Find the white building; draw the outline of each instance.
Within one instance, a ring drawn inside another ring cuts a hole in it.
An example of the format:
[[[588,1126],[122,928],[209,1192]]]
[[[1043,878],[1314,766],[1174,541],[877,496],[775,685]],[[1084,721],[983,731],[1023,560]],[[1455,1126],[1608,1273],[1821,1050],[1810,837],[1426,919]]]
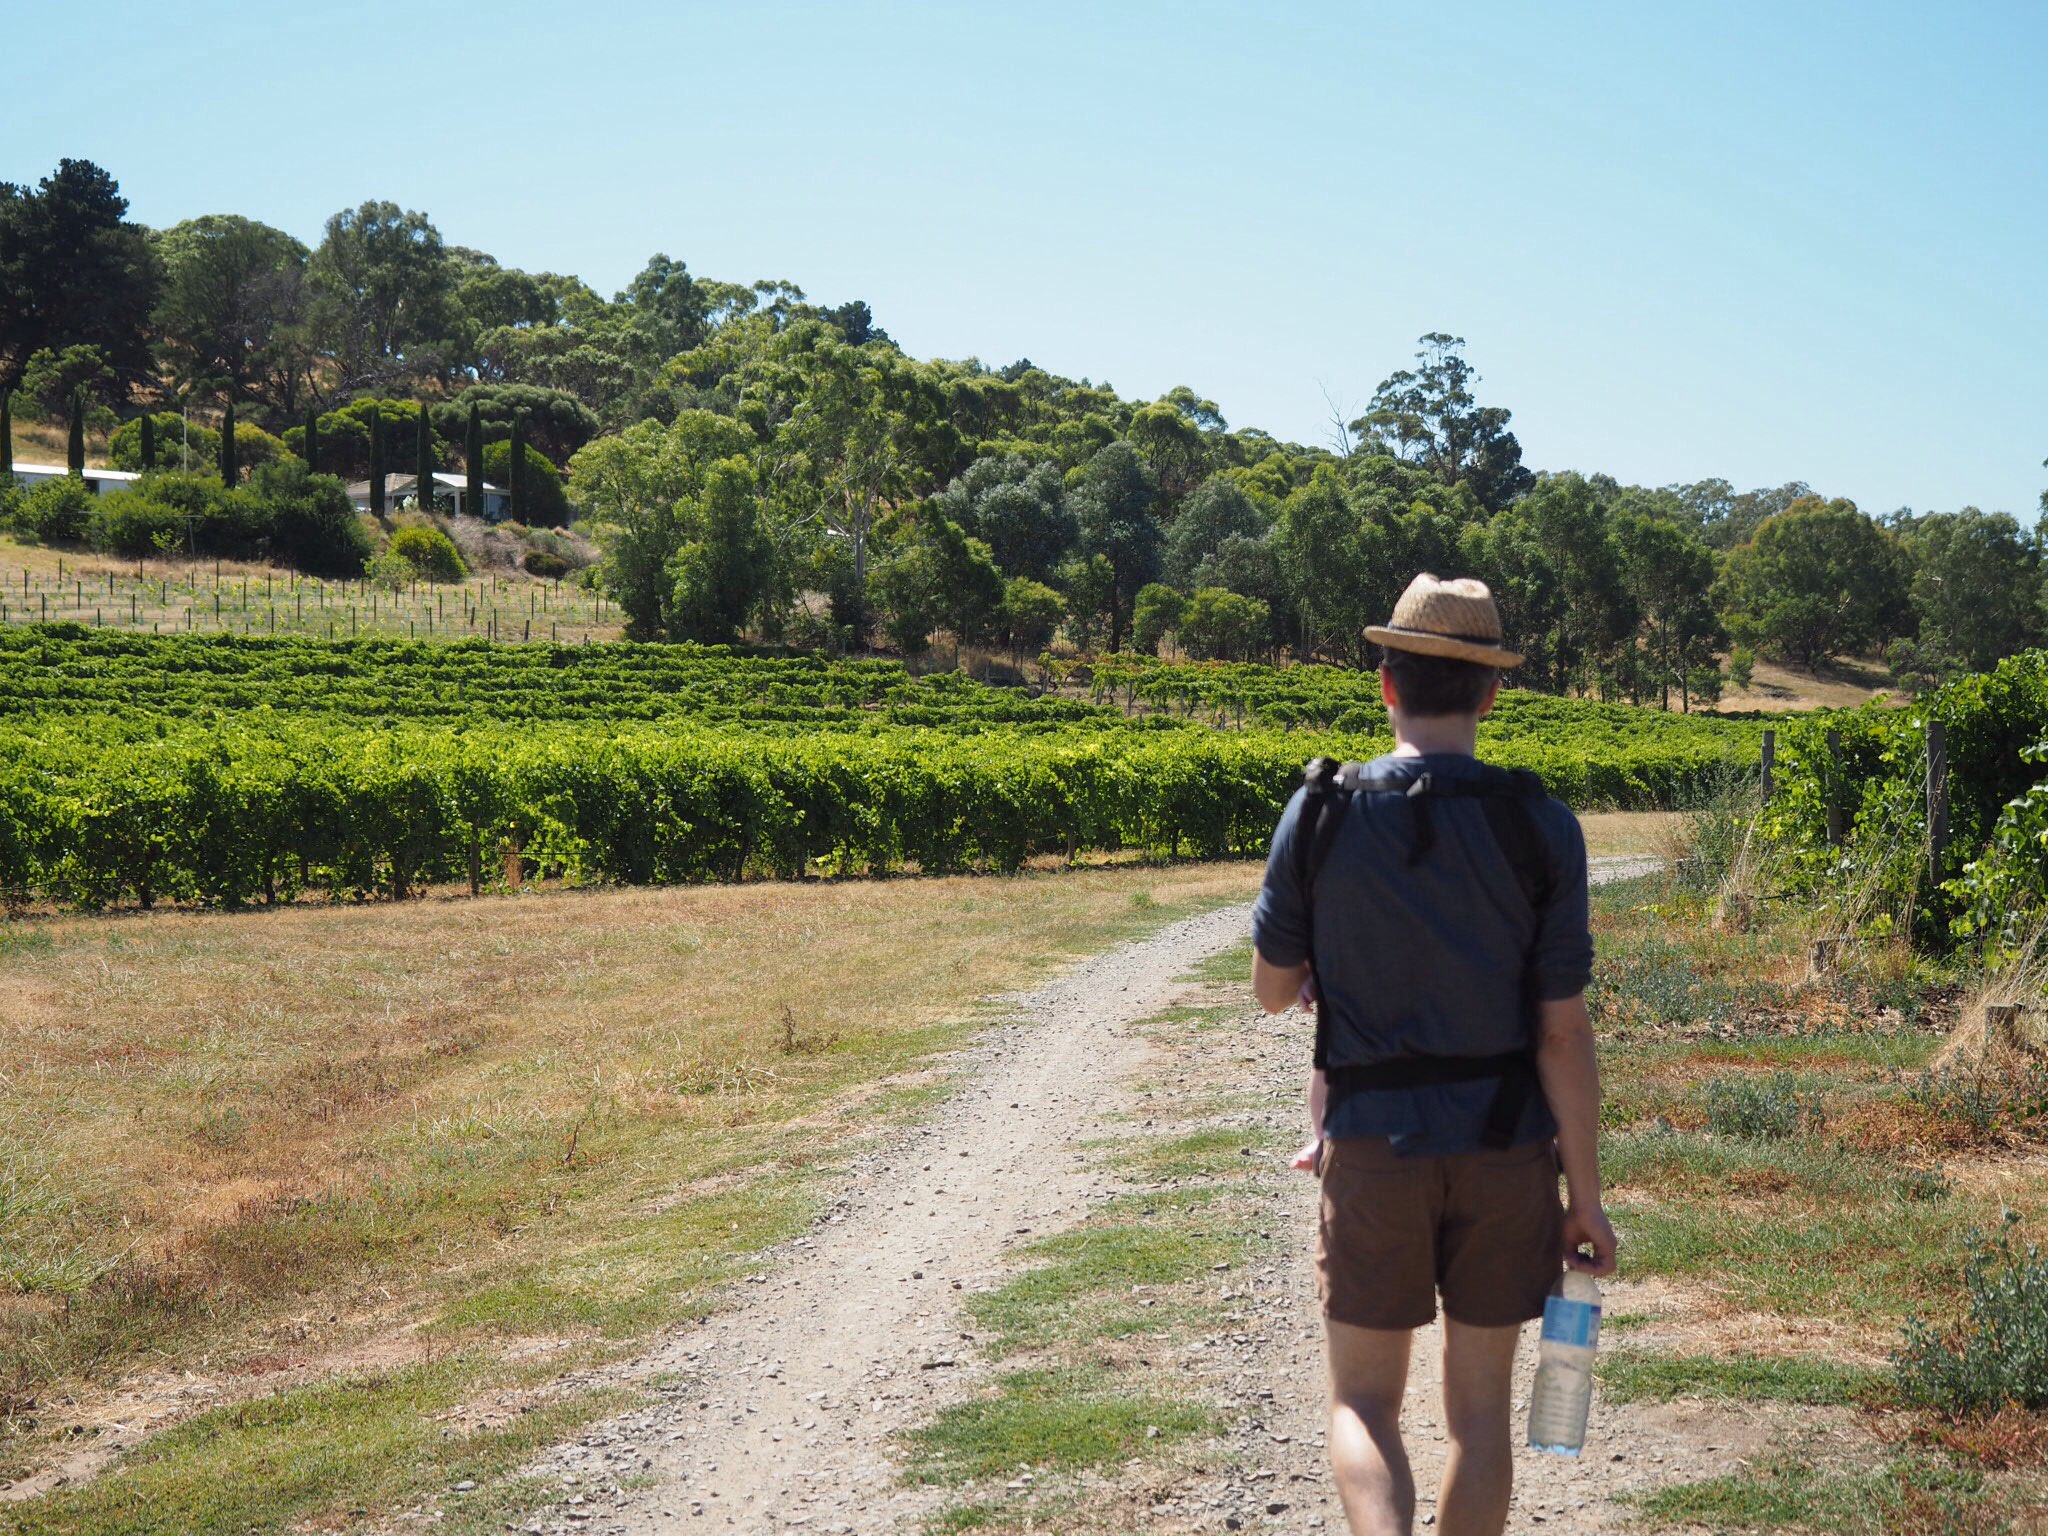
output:
[[[464,505],[467,495],[467,482],[465,476],[442,472],[434,472],[434,502],[460,516],[473,511]],[[500,521],[510,514],[510,497],[506,490],[487,481],[482,483],[482,506],[473,512],[488,522]],[[416,493],[416,475],[387,475],[384,511],[395,510]],[[364,480],[349,484],[348,493],[358,511],[371,511],[369,482]]]
[[[142,477],[137,473],[110,469],[86,468],[81,475],[87,487],[100,495],[126,488]],[[59,479],[71,474],[66,466],[22,462],[17,460],[13,465],[13,473],[18,481],[30,488],[50,480]]]

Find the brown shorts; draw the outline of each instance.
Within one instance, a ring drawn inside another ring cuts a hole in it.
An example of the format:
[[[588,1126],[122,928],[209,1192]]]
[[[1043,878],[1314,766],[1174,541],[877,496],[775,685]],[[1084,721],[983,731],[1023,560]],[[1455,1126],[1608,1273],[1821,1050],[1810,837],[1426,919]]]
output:
[[[1554,1145],[1546,1140],[1504,1150],[1486,1150],[1450,1156],[1397,1156],[1385,1138],[1344,1138],[1324,1142],[1320,1172],[1321,1198],[1316,1260],[1324,1314],[1332,1321],[1373,1329],[1410,1329],[1424,1326],[1435,1317],[1435,1295],[1441,1290],[1446,1314],[1462,1324],[1485,1327],[1515,1324],[1541,1316],[1546,1296],[1562,1270],[1562,1219]]]

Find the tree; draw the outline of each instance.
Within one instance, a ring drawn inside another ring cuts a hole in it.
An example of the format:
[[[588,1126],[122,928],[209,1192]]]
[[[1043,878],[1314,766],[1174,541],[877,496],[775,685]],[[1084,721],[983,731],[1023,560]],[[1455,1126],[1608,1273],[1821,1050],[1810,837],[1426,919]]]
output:
[[[1005,587],[985,546],[967,538],[961,527],[927,506],[907,538],[901,539],[873,573],[874,598],[885,617],[885,629],[892,643],[911,656],[929,649],[931,630],[943,626],[951,631],[957,644],[989,637],[1000,620]]]
[[[239,482],[236,434],[235,409],[233,398],[229,398],[225,405],[222,420],[219,459],[220,478],[224,486],[233,489]]]
[[[369,507],[372,514],[381,517],[385,511],[385,471],[384,448],[381,414],[373,407],[370,418],[368,447],[369,465],[368,475]]]
[[[1011,578],[1005,587],[1001,618],[1004,640],[1014,662],[1024,651],[1041,651],[1052,639],[1064,610],[1062,599],[1055,589],[1031,578],[1019,576]]]
[[[487,384],[470,385],[451,401],[431,407],[432,423],[444,438],[454,440],[472,414],[480,417],[487,440],[507,436],[514,418],[522,419],[528,443],[557,465],[565,465],[574,452],[597,435],[601,424],[597,415],[576,396],[565,391],[524,384]]]
[[[11,480],[13,469],[12,419],[11,414],[12,391],[0,385],[0,482]],[[6,484],[0,483],[1,489],[8,488]]]
[[[509,514],[512,521],[525,523],[531,519],[526,503],[528,485],[525,436],[522,418],[515,414],[510,427],[510,433],[504,459]]]
[[[1467,557],[1496,590],[1513,645],[1527,655],[1527,668],[1556,693],[1590,689],[1636,629],[1637,610],[1623,581],[1619,556],[1610,535],[1603,489],[1577,473],[1545,476],[1523,500],[1485,524],[1472,527],[1462,543]]]
[[[16,384],[29,358],[41,350],[83,345],[96,347],[116,373],[116,389],[125,398],[128,380],[149,375],[149,319],[159,285],[159,268],[143,229],[124,220],[128,205],[111,176],[89,161],[66,159],[34,189],[0,182],[0,386]]]
[[[465,478],[465,509],[471,516],[484,516],[484,442],[479,402],[472,402],[468,413],[464,444]]]
[[[1483,506],[1496,512],[1532,487],[1535,477],[1521,464],[1521,447],[1508,426],[1512,415],[1506,408],[1478,406],[1470,388],[1479,378],[1461,354],[1465,341],[1442,332],[1421,336],[1417,369],[1396,371],[1380,384],[1366,413],[1348,425],[1351,432],[1382,453],[1424,466],[1445,484],[1469,483]]]
[[[1188,603],[1180,628],[1180,639],[1190,655],[1200,659],[1247,660],[1264,648],[1271,616],[1265,603],[1220,589],[1199,589]]]
[[[116,376],[99,347],[88,345],[76,345],[58,349],[43,349],[29,359],[21,375],[21,392],[53,416],[68,410],[72,401],[81,395],[96,405],[121,397]]]
[[[1132,647],[1141,655],[1156,656],[1165,637],[1179,630],[1187,610],[1187,599],[1171,586],[1153,582],[1137,593],[1132,628]]]
[[[263,509],[262,523],[269,528],[270,554],[276,561],[313,575],[346,579],[360,576],[373,548],[342,481],[333,476],[313,473],[301,460],[286,458],[255,466],[242,493]]]
[[[1120,649],[1137,592],[1159,575],[1161,536],[1151,511],[1158,492],[1158,479],[1129,444],[1118,442],[1103,448],[1078,472],[1070,500],[1079,523],[1083,553],[1106,559],[1112,578],[1105,597],[1111,651]]]
[[[329,218],[322,242],[308,261],[309,321],[315,342],[332,362],[340,388],[353,390],[405,376],[435,372],[456,328],[455,277],[440,236],[424,213],[402,210],[393,202],[372,200]]]
[[[531,527],[562,526],[569,520],[571,506],[559,471],[531,444],[519,444],[515,471],[514,444],[510,439],[486,444],[483,457],[485,477],[509,489],[516,479],[519,494],[507,513],[510,518]]]
[[[1689,711],[1691,699],[1690,677],[1698,670],[1700,652],[1712,653],[1725,639],[1725,633],[1711,606],[1710,594],[1716,572],[1712,553],[1695,533],[1683,523],[1625,503],[1611,517],[1613,541],[1619,558],[1621,583],[1640,614],[1646,631],[1643,644],[1654,662],[1652,670],[1662,706],[1668,709],[1672,682],[1679,683],[1682,706]]]
[[[1197,568],[1233,535],[1257,540],[1267,532],[1271,522],[1239,484],[1220,475],[1205,481],[1183,504],[1166,534],[1162,580],[1185,593],[1193,588]]]
[[[2005,657],[2042,642],[2048,631],[2042,608],[2042,586],[2048,567],[2038,533],[2030,537],[2009,514],[1985,514],[1972,506],[1954,514],[1930,515],[1908,521],[1900,532],[1912,562],[1911,596],[1919,621],[1920,651],[1944,669],[1988,670]]]
[[[157,468],[157,450],[153,415],[145,414],[139,420],[140,456],[143,473],[152,472]]]
[[[434,509],[437,490],[433,436],[424,401],[418,406],[419,428],[416,435],[415,476],[415,498],[417,507],[423,512],[430,512]]]
[[[155,239],[164,277],[154,315],[163,357],[179,390],[189,392],[221,388],[262,399],[287,417],[295,413],[305,378],[306,271],[310,253],[300,241],[280,230],[237,215],[206,215],[173,226]]]
[[[584,446],[570,462],[577,508],[593,529],[605,552],[602,572],[607,590],[625,613],[628,638],[650,640],[668,637],[677,623],[677,561],[686,545],[699,536],[694,517],[713,466],[737,457],[752,442],[748,432],[729,420],[694,411],[666,428],[651,419]]]
[[[943,514],[988,545],[997,567],[1008,575],[1023,575],[1043,583],[1053,575],[1078,540],[1078,524],[1066,501],[1060,474],[1054,465],[1013,455],[990,455],[977,459],[935,499]]]
[[[319,421],[317,409],[308,405],[303,432],[301,456],[308,469],[317,471],[319,454]]]
[[[83,395],[81,391],[72,395],[67,447],[67,465],[71,476],[82,476],[86,457]]]
[[[745,458],[733,457],[713,463],[705,474],[703,488],[684,515],[695,536],[681,546],[672,563],[675,579],[671,637],[722,645],[738,639],[747,622],[774,585],[774,549],[762,527],[753,471]]]
[[[1794,660],[1810,668],[1834,655],[1866,650],[1904,632],[1911,618],[1900,552],[1890,537],[1849,501],[1808,498],[1760,524],[1753,539],[1732,551],[1717,590],[1717,603],[1736,638],[1778,658]]]
[[[629,347],[651,362],[660,362],[695,347],[702,340],[706,304],[685,264],[659,252],[651,257],[627,290],[617,295],[615,303],[627,307]]]

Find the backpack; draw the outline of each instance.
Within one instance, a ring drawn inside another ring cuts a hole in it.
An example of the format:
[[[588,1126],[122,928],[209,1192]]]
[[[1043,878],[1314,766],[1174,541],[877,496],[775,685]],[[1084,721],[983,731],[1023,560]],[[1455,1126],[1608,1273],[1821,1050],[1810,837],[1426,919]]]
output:
[[[1368,777],[1363,764],[1320,757],[1306,766],[1304,795],[1293,841],[1294,865],[1309,930],[1309,966],[1314,976],[1313,897],[1315,882],[1356,793],[1398,793],[1412,809],[1414,826],[1407,863],[1416,867],[1435,846],[1435,831],[1428,804],[1435,798],[1475,798],[1531,909],[1540,915],[1552,894],[1548,851],[1532,807],[1547,795],[1541,780],[1532,772],[1481,765],[1478,775],[1439,778],[1426,772],[1413,778]],[[1498,1084],[1480,1140],[1489,1148],[1509,1147],[1531,1094],[1542,1094],[1534,1057],[1537,1004],[1533,976],[1526,966],[1522,982],[1524,1017],[1531,1037],[1521,1050],[1485,1056],[1416,1055],[1356,1066],[1331,1067],[1327,1062],[1328,1022],[1319,979],[1313,1064],[1324,1072],[1332,1093],[1496,1079]]]

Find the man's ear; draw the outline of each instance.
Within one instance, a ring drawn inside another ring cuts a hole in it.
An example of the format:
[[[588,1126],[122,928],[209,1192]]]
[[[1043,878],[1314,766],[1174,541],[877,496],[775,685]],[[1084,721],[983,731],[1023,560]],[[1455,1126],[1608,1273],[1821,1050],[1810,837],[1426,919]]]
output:
[[[1390,710],[1399,708],[1398,693],[1392,676],[1386,668],[1382,667],[1380,671],[1383,704]]]
[[[1502,679],[1497,673],[1479,709],[1475,718],[1483,718],[1492,711],[1497,701],[1502,685]]]

